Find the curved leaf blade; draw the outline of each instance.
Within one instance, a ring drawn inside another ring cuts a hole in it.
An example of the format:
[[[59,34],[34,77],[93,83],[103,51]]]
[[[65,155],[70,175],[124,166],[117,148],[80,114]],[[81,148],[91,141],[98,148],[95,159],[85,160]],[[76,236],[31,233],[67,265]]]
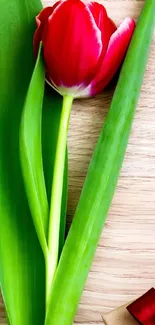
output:
[[[43,97],[44,93],[45,75],[44,66],[41,53],[41,45],[35,67],[27,94],[22,116],[20,134],[20,151],[21,163],[25,187],[31,212],[33,220],[39,240],[45,256],[46,256],[47,252],[47,246],[46,239],[48,227],[48,203],[45,184],[42,159],[41,136],[42,114]]]

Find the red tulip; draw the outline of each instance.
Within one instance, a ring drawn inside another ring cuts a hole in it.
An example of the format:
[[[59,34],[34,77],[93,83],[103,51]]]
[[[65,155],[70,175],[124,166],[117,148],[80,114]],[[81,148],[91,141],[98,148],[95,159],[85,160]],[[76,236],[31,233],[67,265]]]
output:
[[[37,23],[37,29],[34,38],[34,48],[36,56],[40,43],[42,40],[44,57],[46,68],[46,77],[48,82],[62,95],[69,94],[75,97],[85,97],[92,96],[100,92],[111,80],[120,66],[124,57],[133,33],[135,26],[134,20],[126,18],[122,24],[117,28],[112,20],[108,16],[106,10],[103,5],[94,2],[78,0],[65,0],[63,1],[58,1],[54,6],[43,9],[36,19]]]

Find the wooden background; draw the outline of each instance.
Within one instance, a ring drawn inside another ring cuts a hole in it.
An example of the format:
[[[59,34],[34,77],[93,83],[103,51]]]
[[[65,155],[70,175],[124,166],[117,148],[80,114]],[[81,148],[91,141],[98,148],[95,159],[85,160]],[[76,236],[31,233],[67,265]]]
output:
[[[155,36],[154,39],[139,102],[131,135],[118,185],[108,217],[106,224],[101,237],[92,268],[90,272],[76,318],[77,323],[86,325],[95,324],[102,324],[101,314],[108,312],[120,305],[131,300],[140,295],[155,284]],[[76,101],[73,108],[69,133],[69,194],[68,215],[70,219],[73,216],[90,159],[93,152],[94,146],[98,137],[113,94],[114,87],[111,87],[102,94],[93,99]],[[110,16],[118,25],[125,17],[130,16],[137,20],[144,3],[144,1],[127,0],[108,0],[106,1],[101,1],[106,7]],[[3,311],[3,307],[1,303],[2,314],[1,324],[4,324]],[[44,0],[44,5],[51,5],[51,1]]]

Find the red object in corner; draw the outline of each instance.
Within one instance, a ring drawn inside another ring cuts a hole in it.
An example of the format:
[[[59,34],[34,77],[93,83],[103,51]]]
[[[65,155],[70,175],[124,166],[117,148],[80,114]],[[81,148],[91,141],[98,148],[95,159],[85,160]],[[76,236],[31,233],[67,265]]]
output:
[[[127,309],[134,318],[142,325],[155,325],[155,289],[153,288],[152,287],[149,291],[139,298],[134,302],[127,307]]]

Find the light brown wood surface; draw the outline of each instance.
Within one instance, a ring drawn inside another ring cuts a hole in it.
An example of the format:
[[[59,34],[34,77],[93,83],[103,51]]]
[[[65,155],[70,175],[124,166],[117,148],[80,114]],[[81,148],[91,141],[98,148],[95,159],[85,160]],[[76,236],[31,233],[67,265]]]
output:
[[[76,318],[77,323],[86,325],[95,324],[102,324],[102,319],[101,315],[131,300],[145,292],[146,290],[155,285],[155,36],[153,43],[139,102],[135,118],[129,143],[114,199],[106,222],[86,285]],[[69,219],[73,216],[92,153],[106,114],[110,104],[114,88],[115,87],[111,87],[102,94],[95,98],[75,101],[71,117],[71,121],[69,133],[69,192],[68,213]],[[137,20],[144,3],[144,1],[127,0],[109,0],[101,1],[106,7],[110,15],[118,25],[125,17],[130,16]],[[54,1],[48,1],[44,0],[44,5],[49,5]],[[1,305],[2,311],[1,324],[3,324],[3,308]]]

